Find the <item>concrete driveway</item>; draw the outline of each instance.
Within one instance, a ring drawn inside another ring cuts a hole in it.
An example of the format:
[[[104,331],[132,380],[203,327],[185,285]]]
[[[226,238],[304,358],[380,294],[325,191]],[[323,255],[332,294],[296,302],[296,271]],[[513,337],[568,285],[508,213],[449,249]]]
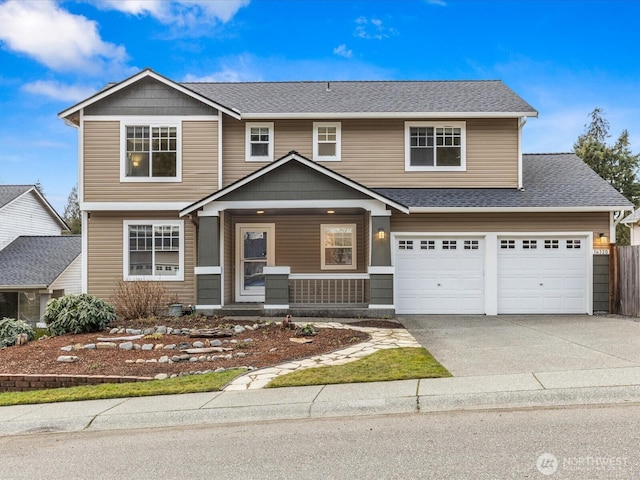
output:
[[[423,345],[455,376],[496,375],[518,373],[547,372],[585,370],[630,367],[640,366],[640,322],[633,318],[616,316],[555,315],[450,316],[423,315],[401,315],[397,317],[419,342]]]

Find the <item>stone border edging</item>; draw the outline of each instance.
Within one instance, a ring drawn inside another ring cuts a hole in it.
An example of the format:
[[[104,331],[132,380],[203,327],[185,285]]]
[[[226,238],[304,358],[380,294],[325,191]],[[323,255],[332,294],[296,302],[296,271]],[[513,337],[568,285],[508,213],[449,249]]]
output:
[[[153,380],[153,377],[113,376],[68,375],[46,374],[0,374],[0,392],[16,392],[79,386],[104,384],[109,383],[121,383],[140,382]]]

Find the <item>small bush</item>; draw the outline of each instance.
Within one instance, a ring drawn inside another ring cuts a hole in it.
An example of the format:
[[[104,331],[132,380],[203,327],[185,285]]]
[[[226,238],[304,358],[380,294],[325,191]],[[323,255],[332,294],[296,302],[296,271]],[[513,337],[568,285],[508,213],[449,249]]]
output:
[[[15,344],[18,335],[22,334],[26,334],[29,341],[35,339],[35,331],[30,325],[23,321],[10,318],[2,318],[0,321],[0,348],[11,346]]]
[[[116,319],[114,307],[99,298],[86,294],[68,295],[48,301],[44,317],[50,332],[54,335],[61,335],[67,333],[75,333],[96,332],[102,330],[112,321]]]
[[[177,295],[171,293],[161,282],[143,281],[119,281],[111,297],[111,302],[115,305],[118,316],[126,320],[143,318],[155,316],[166,315],[168,306],[174,303],[180,303]]]

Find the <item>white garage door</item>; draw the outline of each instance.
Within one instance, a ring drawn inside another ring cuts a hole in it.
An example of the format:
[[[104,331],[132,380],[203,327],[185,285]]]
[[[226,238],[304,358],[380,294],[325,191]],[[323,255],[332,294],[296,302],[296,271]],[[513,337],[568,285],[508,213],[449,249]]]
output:
[[[588,248],[586,238],[556,238],[552,237],[502,238],[498,242],[498,313],[587,313],[587,258]]]
[[[482,238],[417,238],[397,238],[395,244],[395,295],[396,309],[397,313],[432,314],[484,314],[484,242]]]

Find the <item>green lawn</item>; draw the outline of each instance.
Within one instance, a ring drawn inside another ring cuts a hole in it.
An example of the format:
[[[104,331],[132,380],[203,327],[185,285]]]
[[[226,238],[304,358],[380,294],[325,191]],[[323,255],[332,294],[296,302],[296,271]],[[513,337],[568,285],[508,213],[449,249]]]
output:
[[[424,378],[432,378],[451,377],[450,373],[424,348],[406,347],[408,348],[397,348],[378,351],[359,360],[342,365],[311,368],[294,372],[277,377],[268,384],[268,388],[278,387],[350,383],[384,381]]]
[[[162,380],[155,380],[143,382],[110,384],[61,388],[23,392],[12,392],[0,393],[0,406],[28,404],[62,402],[88,400],[147,396],[218,391],[234,378],[246,371],[234,368],[225,372],[186,376]]]

